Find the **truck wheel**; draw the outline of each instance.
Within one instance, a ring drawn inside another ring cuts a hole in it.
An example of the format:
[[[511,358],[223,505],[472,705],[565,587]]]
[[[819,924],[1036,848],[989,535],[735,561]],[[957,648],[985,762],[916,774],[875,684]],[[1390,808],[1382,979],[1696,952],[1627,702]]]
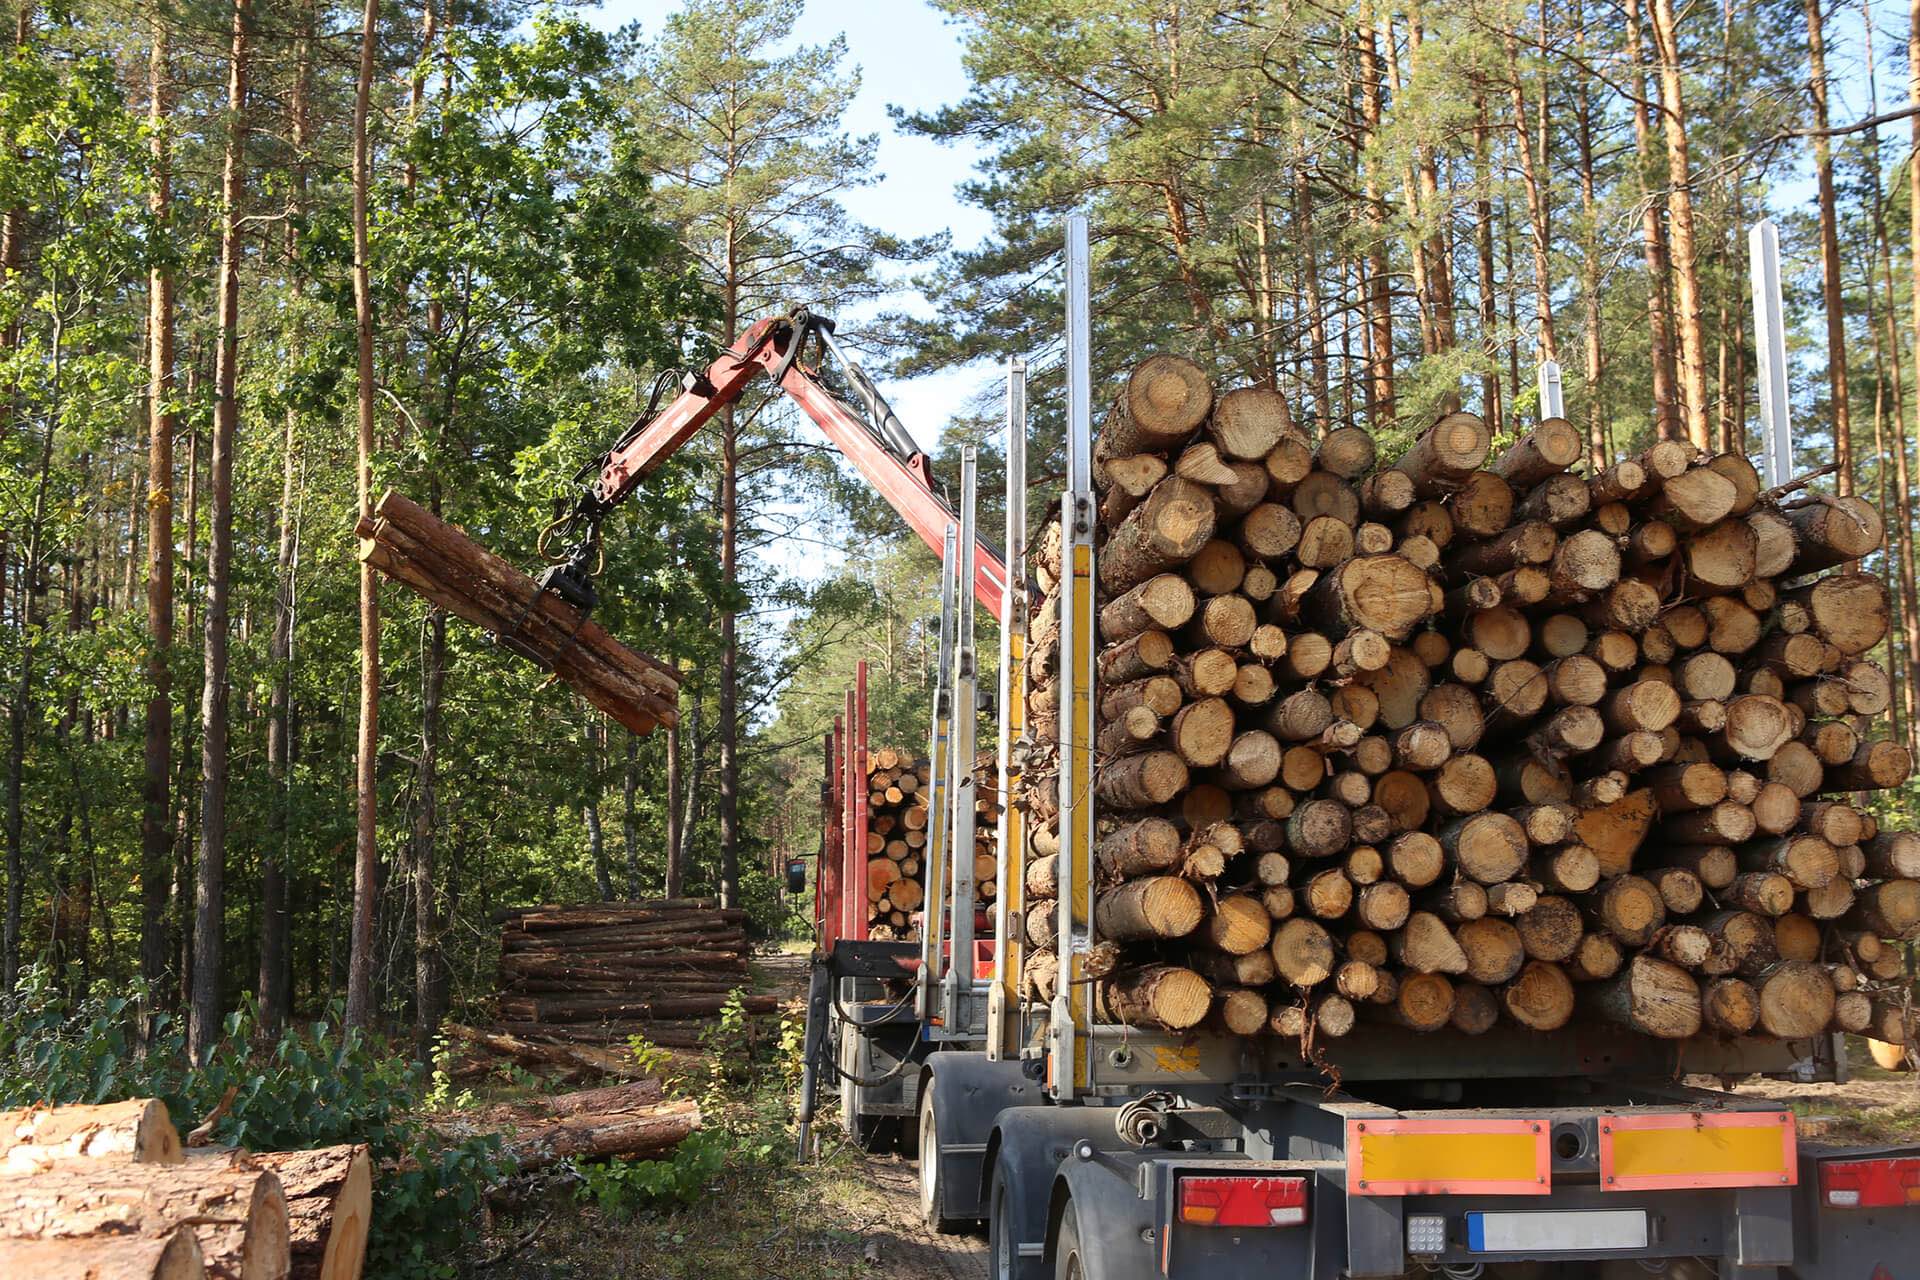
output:
[[[1017,1244],[1013,1237],[1008,1224],[1008,1189],[997,1160],[990,1184],[988,1230],[988,1246],[991,1280],[1018,1280]]]
[[[1090,1280],[1081,1250],[1077,1224],[1077,1212],[1070,1198],[1064,1207],[1056,1232],[1054,1251],[1055,1255],[1054,1280]]]
[[[925,1223],[935,1231],[946,1234],[955,1234],[964,1231],[966,1224],[961,1220],[944,1216],[941,1211],[941,1201],[939,1145],[932,1094],[930,1089],[922,1094],[918,1124],[917,1147],[921,1217]]]

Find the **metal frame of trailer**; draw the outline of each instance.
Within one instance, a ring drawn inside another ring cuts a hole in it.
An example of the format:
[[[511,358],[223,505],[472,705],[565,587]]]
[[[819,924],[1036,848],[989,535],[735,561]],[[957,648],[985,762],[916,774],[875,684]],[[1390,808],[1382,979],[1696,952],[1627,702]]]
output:
[[[985,944],[975,936],[973,850],[976,832],[974,764],[979,697],[975,640],[974,592],[961,587],[974,582],[979,571],[977,456],[972,447],[962,450],[959,511],[943,531],[936,690],[929,727],[928,840],[923,852],[928,893],[918,942],[877,941],[867,937],[864,886],[869,800],[862,771],[868,751],[866,665],[863,661],[827,748],[822,872],[816,880],[816,918],[823,932],[810,995],[809,1030],[824,1029],[806,1046],[801,1147],[805,1149],[819,1064],[830,1061],[839,1089],[843,1127],[862,1146],[874,1147],[897,1135],[910,1152],[932,1143],[938,1125],[921,1103],[934,1068],[927,1065],[941,1050],[983,1046],[986,1039],[983,967]]]
[[[1920,1278],[1920,1147],[1843,1150],[1798,1141],[1791,1112],[1772,1102],[1683,1086],[1682,1077],[1764,1073],[1820,1080],[1845,1072],[1838,1039],[1659,1042],[1602,1025],[1545,1036],[1503,1026],[1475,1038],[1445,1031],[1421,1036],[1411,1057],[1406,1034],[1371,1025],[1310,1056],[1279,1040],[1155,1032],[1098,1023],[1084,966],[1095,940],[1091,912],[1094,573],[1088,239],[1084,217],[1067,220],[1067,490],[1064,494],[1059,754],[1059,995],[1044,1009],[1021,1002],[1024,816],[1013,798],[1026,752],[1022,591],[1008,590],[1002,629],[999,763],[1003,808],[994,981],[988,986],[984,1052],[951,1047],[925,1061],[920,1077],[922,1212],[939,1228],[986,1218],[993,1276],[1136,1280],[1152,1277],[1382,1277],[1431,1272],[1467,1278],[1518,1261],[1564,1276],[1615,1263],[1631,1272],[1756,1277]],[[1007,545],[1010,585],[1025,576],[1024,368],[1009,371]],[[1769,454],[1781,451],[1785,415],[1767,415]]]

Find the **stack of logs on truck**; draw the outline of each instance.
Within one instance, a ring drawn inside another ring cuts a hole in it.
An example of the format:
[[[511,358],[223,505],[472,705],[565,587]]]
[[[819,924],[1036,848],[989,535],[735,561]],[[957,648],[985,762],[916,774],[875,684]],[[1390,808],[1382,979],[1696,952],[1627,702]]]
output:
[[[870,752],[865,775],[868,788],[867,897],[869,906],[868,937],[878,940],[910,940],[919,938],[918,914],[925,900],[932,816],[929,811],[932,771],[927,761],[889,747]],[[995,762],[991,753],[983,753],[975,761],[975,838],[969,855],[973,859],[976,910],[989,910],[996,892],[995,825],[999,815]]]
[[[499,1005],[504,1033],[536,1042],[622,1043],[635,1035],[666,1048],[696,1048],[735,991],[749,986],[746,911],[720,907],[717,900],[682,898],[514,908],[497,914],[502,926]],[[743,1008],[750,1014],[773,1013],[776,997],[742,995]]]
[[[1866,735],[1891,704],[1889,677],[1865,656],[1888,633],[1888,592],[1857,565],[1881,545],[1882,521],[1866,501],[1763,488],[1750,462],[1668,441],[1583,477],[1581,436],[1564,420],[1547,419],[1496,455],[1485,423],[1461,411],[1443,415],[1396,461],[1377,463],[1373,437],[1349,426],[1307,439],[1276,392],[1250,387],[1217,395],[1197,365],[1160,355],[1136,367],[1102,425],[1093,463],[1099,501],[1093,975],[1103,1015],[1133,1025],[1338,1038],[1363,1019],[1479,1034],[1503,1019],[1544,1032],[1590,1017],[1654,1036],[1807,1037],[1833,1028],[1906,1042],[1901,941],[1920,927],[1920,837],[1879,827],[1859,794],[1907,780],[1908,751]],[[1057,783],[1043,752],[1025,778],[1034,853],[1025,878],[1028,996],[1051,1000],[1056,979]],[[1047,595],[1032,622],[1030,721],[1041,740],[1058,735],[1058,524],[1037,545],[1032,572]]]

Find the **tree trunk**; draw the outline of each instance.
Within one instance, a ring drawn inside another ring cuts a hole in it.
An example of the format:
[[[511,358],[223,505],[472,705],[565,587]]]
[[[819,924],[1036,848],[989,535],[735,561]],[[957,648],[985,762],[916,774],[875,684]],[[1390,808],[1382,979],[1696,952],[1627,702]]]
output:
[[[1846,377],[1845,328],[1837,221],[1837,207],[1830,139],[1822,131],[1828,128],[1829,118],[1821,0],[1805,0],[1811,97],[1813,102],[1815,135],[1813,140],[1817,185],[1818,219],[1822,269],[1822,295],[1825,318],[1830,406],[1837,470],[1835,477],[1836,491],[1843,496],[1854,492],[1854,474],[1849,397]]]
[[[190,1006],[190,1045],[195,1058],[203,1063],[222,1032],[228,754],[228,656],[233,539],[232,478],[238,420],[237,379],[242,204],[246,158],[250,0],[234,0],[227,99],[229,117],[223,164],[221,264],[216,303],[217,329],[215,396],[209,482],[209,534],[206,609],[204,624],[205,669],[201,708],[201,796],[199,862],[195,888],[193,996]]]
[[[624,737],[624,762],[622,784],[622,826],[625,862],[627,898],[634,899],[641,897],[639,885],[638,817],[636,804],[639,776],[637,755],[639,738],[629,731]]]
[[[1330,389],[1326,322],[1320,286],[1320,267],[1314,230],[1314,193],[1305,155],[1301,154],[1296,161],[1294,172],[1295,219],[1298,236],[1298,250],[1302,255],[1303,301],[1307,311],[1307,329],[1310,384],[1320,435],[1334,426]],[[1272,289],[1266,291],[1268,306],[1261,318],[1263,329],[1270,329],[1275,319],[1272,314]],[[1266,208],[1263,200],[1258,207],[1264,255]],[[1275,335],[1262,334],[1263,347],[1271,351],[1275,342]],[[1273,376],[1273,361],[1267,360],[1265,372],[1270,380]],[[1303,153],[1306,145],[1304,135],[1295,140]]]
[[[1908,710],[1909,741],[1912,748],[1920,750],[1920,694],[1916,694],[1916,678],[1920,676],[1920,597],[1916,597],[1913,541],[1915,521],[1910,485],[1908,443],[1903,436],[1899,441],[1895,460],[1898,518],[1904,533],[1900,546],[1902,597],[1902,622],[1905,644],[1903,680]],[[1908,42],[1909,96],[1920,92],[1920,0],[1910,3],[1911,24]],[[1909,164],[1910,246],[1920,246],[1920,165]],[[1912,254],[1912,277],[1916,381],[1920,383],[1920,252]],[[1920,146],[1920,116],[1913,117],[1910,134],[1916,146]],[[1899,661],[1899,655],[1889,654],[1890,663]]]
[[[588,721],[585,732],[589,764],[583,815],[587,831],[590,857],[599,898],[609,902],[614,896],[599,803],[604,792],[603,740],[596,717]]]
[[[1503,409],[1498,369],[1498,345],[1495,336],[1498,325],[1494,252],[1492,234],[1493,211],[1489,149],[1490,122],[1485,94],[1476,93],[1475,156],[1475,241],[1478,261],[1479,315],[1483,367],[1481,376],[1482,390],[1481,414],[1495,438],[1502,434]]]
[[[1414,159],[1422,219],[1428,226],[1425,253],[1434,313],[1432,321],[1434,351],[1439,352],[1451,349],[1456,341],[1451,245],[1448,233],[1452,212],[1440,195],[1437,164],[1432,147],[1416,144]],[[1417,76],[1424,33],[1418,0],[1410,0],[1407,10],[1409,80]]]
[[[1589,81],[1583,76],[1575,77],[1576,111],[1580,160],[1579,175],[1582,213],[1580,281],[1584,312],[1585,395],[1589,449],[1596,460],[1610,459],[1607,399],[1602,383],[1605,367],[1603,355],[1601,276],[1602,260],[1595,189],[1594,122]],[[1576,4],[1577,45],[1583,57],[1588,53],[1584,4]]]
[[[718,739],[719,759],[718,809],[720,846],[719,892],[723,907],[739,906],[738,721],[738,656],[737,619],[730,603],[722,609]],[[735,407],[730,404],[721,413],[720,568],[722,582],[729,591],[736,585],[737,572],[738,496],[738,443]],[[739,286],[730,218],[725,292],[724,339],[729,344],[734,340],[738,326]]]
[[[682,819],[679,842],[669,847],[663,894],[670,899],[683,896],[687,869],[692,859],[693,844],[700,820],[702,791],[699,786],[703,751],[702,724],[702,700],[696,695],[691,712],[691,756],[690,767],[683,766],[685,789],[680,804]]]
[[[1668,294],[1669,262],[1666,231],[1647,176],[1652,160],[1652,141],[1641,45],[1641,22],[1638,0],[1626,0],[1626,53],[1632,72],[1630,81],[1641,214],[1642,243],[1648,282],[1648,315],[1656,436],[1661,439],[1681,439],[1685,433],[1677,401]]]
[[[292,763],[292,653],[297,601],[295,574],[298,528],[295,517],[298,464],[298,415],[290,405],[284,416],[282,488],[277,562],[275,612],[269,652],[272,671],[267,746],[268,772],[274,786],[268,841],[261,857],[261,939],[257,988],[263,1030],[276,1035],[290,1013],[291,987],[286,867],[291,813],[290,771]],[[289,128],[294,156],[293,220],[288,223],[285,243],[295,319],[294,347],[305,344],[299,306],[303,283],[297,259],[297,217],[305,210],[307,187],[305,157],[309,139],[308,95],[312,69],[313,9],[306,6],[300,14],[294,79],[289,106]]]
[[[146,670],[149,692],[145,711],[141,832],[141,974],[156,996],[164,984],[168,955],[165,919],[171,848],[169,822],[172,757],[171,674],[169,658],[173,643],[173,408],[174,318],[172,270],[163,263],[149,272],[148,342],[148,514],[146,600],[148,643]],[[171,219],[171,160],[166,120],[170,107],[169,35],[164,10],[156,3],[151,15],[152,41],[149,60],[149,118],[152,165],[149,212],[159,233],[165,235]]]
[[[1711,448],[1707,402],[1705,342],[1696,254],[1688,142],[1677,24],[1672,0],[1652,0],[1652,21],[1660,81],[1662,113],[1667,142],[1669,177],[1668,207],[1672,273],[1674,280],[1676,323],[1679,334],[1679,386],[1688,440],[1699,449]]]
[[[434,881],[439,827],[439,748],[446,669],[446,614],[436,607],[429,609],[421,675],[422,699],[420,750],[416,770],[416,804],[411,843],[415,977],[415,1052],[422,1062],[429,1060],[443,1010],[443,959],[440,948],[441,925]],[[438,506],[438,483],[432,494]]]
[[[1533,247],[1535,287],[1541,361],[1558,361],[1559,357],[1552,308],[1552,279],[1547,204],[1548,196],[1542,185],[1535,162],[1534,143],[1526,109],[1526,98],[1519,67],[1517,38],[1510,31],[1504,37],[1517,152],[1520,156],[1522,181],[1527,202]]]
[[[1393,422],[1396,417],[1391,279],[1387,248],[1385,201],[1378,175],[1379,158],[1369,157],[1365,159],[1364,206],[1369,228],[1367,259],[1367,313],[1371,369],[1369,387],[1371,425],[1377,430]],[[1371,148],[1379,137],[1383,116],[1382,71],[1371,3],[1362,6],[1362,15],[1356,35],[1360,53],[1361,112],[1365,145]],[[1916,280],[1920,282],[1920,267],[1916,267]]]
[[[345,1024],[351,1028],[369,1028],[373,1015],[374,931],[378,868],[377,823],[377,768],[380,658],[378,581],[374,566],[362,559],[359,578],[360,683],[356,765],[356,833]],[[372,456],[374,449],[374,310],[370,278],[368,208],[371,181],[370,114],[378,32],[379,0],[364,0],[352,130],[353,270],[357,349],[356,464],[359,517],[364,521],[373,517]]]

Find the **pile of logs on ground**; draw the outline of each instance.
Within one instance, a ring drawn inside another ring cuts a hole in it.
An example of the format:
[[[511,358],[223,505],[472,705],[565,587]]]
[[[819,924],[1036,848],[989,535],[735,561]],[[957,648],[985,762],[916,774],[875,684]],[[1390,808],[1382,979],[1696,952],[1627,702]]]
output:
[[[381,497],[372,517],[357,525],[360,559],[450,612],[493,633],[511,648],[553,672],[590,703],[636,734],[646,734],[657,724],[676,724],[679,671],[627,646],[499,556],[474,542],[460,529],[391,490]]]
[[[620,1043],[636,1034],[667,1048],[699,1048],[705,1031],[735,990],[748,985],[745,911],[721,908],[714,899],[662,899],[512,909],[496,915],[503,926],[499,969],[501,1033],[531,1041]],[[777,1001],[771,996],[744,996],[748,1013],[772,1013]]]
[[[1495,455],[1487,427],[1472,413],[1447,413],[1391,463],[1357,427],[1305,438],[1278,393],[1248,388],[1217,395],[1197,365],[1158,355],[1137,367],[1104,420],[1094,458],[1100,504],[1094,937],[1090,971],[1103,1016],[1138,1025],[1338,1038],[1362,1019],[1478,1034],[1503,1020],[1542,1032],[1590,1018],[1654,1036],[1807,1037],[1833,1028],[1904,1042],[1901,942],[1920,929],[1920,836],[1879,828],[1856,794],[1907,780],[1908,752],[1869,734],[1891,703],[1888,676],[1867,658],[1890,625],[1885,587],[1855,566],[1881,545],[1881,519],[1867,501],[1763,489],[1750,462],[1666,441],[1591,476],[1576,473],[1583,441],[1566,421],[1547,420]],[[1056,980],[1057,782],[1044,740],[1025,775],[1035,854],[1026,874],[1029,995],[1049,1000]],[[1035,547],[1034,577],[1048,596],[1032,621],[1029,717],[1042,740],[1058,735],[1058,525]]]
[[[148,1098],[123,1103],[0,1112],[0,1275],[52,1280],[191,1280],[208,1275],[244,1280],[351,1280],[361,1274],[372,1207],[372,1171],[365,1145],[346,1145],[299,1152],[256,1153],[227,1149],[185,1150],[162,1102]]]
[[[932,771],[925,760],[912,760],[897,750],[886,748],[870,753],[867,776],[869,790],[868,847],[869,938],[880,940],[911,940],[920,937],[916,914],[926,900],[925,882],[930,816],[927,805]],[[989,912],[997,890],[996,824],[1000,814],[996,760],[990,751],[978,754],[973,768],[975,829],[972,851],[976,912]]]

